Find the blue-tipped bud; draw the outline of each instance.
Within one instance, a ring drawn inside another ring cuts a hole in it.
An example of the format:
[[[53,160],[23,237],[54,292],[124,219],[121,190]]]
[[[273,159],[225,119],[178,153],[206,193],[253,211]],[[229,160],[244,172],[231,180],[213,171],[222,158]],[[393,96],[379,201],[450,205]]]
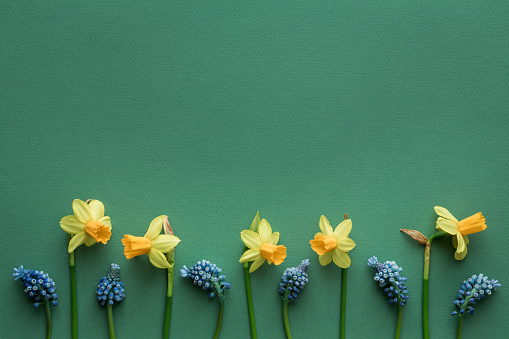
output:
[[[34,303],[33,305],[35,309],[40,305],[40,301],[43,300],[49,302],[55,306],[58,304],[56,300],[57,296],[55,292],[55,284],[49,276],[48,274],[41,271],[25,269],[22,264],[19,268],[14,268],[13,276],[14,280],[20,280],[24,285],[24,291],[28,297],[33,299]]]
[[[473,275],[462,283],[461,289],[457,295],[458,299],[452,301],[460,309],[451,313],[452,316],[465,314],[465,311],[473,316],[474,310],[473,305],[477,304],[480,300],[489,295],[501,285],[497,280],[491,280],[486,276],[481,273],[478,275]]]
[[[96,290],[97,298],[101,306],[105,306],[107,303],[110,305],[121,302],[125,297],[125,292],[123,284],[120,280],[120,266],[116,264],[112,263],[108,272],[107,276],[101,278],[99,282]]]
[[[407,278],[400,275],[402,268],[397,265],[394,261],[387,261],[384,263],[379,262],[376,256],[374,256],[368,259],[367,265],[371,267],[376,271],[374,279],[378,284],[382,288],[389,298],[388,303],[396,303],[404,307],[408,298],[408,291],[406,285]]]
[[[210,263],[210,261],[202,260],[197,262],[194,266],[189,269],[185,264],[181,270],[180,268],[181,277],[190,279],[198,286],[200,286],[203,290],[210,291],[209,296],[211,299],[217,294],[221,294],[221,297],[224,297],[224,290],[231,288],[230,284],[225,281],[225,276],[221,274],[222,270],[215,265]]]
[[[282,296],[287,295],[288,299],[296,302],[299,294],[302,290],[308,281],[308,276],[306,272],[310,263],[308,259],[303,260],[299,266],[286,269],[281,279],[283,283],[279,283],[279,289],[278,291]]]

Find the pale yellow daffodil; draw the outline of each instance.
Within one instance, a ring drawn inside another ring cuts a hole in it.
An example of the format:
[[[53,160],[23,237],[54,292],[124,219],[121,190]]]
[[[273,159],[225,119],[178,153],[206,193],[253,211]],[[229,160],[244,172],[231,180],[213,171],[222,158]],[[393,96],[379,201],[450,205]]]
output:
[[[269,264],[273,263],[277,265],[281,264],[287,256],[286,251],[286,247],[282,245],[277,245],[279,238],[279,232],[272,233],[270,225],[266,219],[262,219],[258,226],[258,233],[251,230],[243,230],[241,233],[241,238],[245,245],[249,248],[240,258],[239,262],[243,263],[244,262],[253,261],[250,268],[249,273],[253,272],[262,265],[266,259]]]
[[[72,204],[74,215],[67,216],[61,219],[60,224],[61,228],[66,232],[73,235],[69,242],[68,251],[70,254],[79,246],[84,243],[87,247],[99,242],[106,244],[111,235],[111,224],[110,217],[104,215],[104,206],[102,202],[98,200],[91,200],[89,204],[79,199],[75,199]]]
[[[127,259],[130,259],[136,256],[147,254],[149,257],[151,263],[158,268],[172,268],[164,254],[168,252],[176,246],[180,242],[179,238],[173,235],[165,234],[160,234],[166,217],[164,214],[154,219],[151,223],[144,237],[138,237],[130,235],[124,235],[122,242],[124,246],[124,253]]]
[[[466,235],[479,232],[487,228],[484,217],[481,212],[479,212],[469,217],[459,221],[446,209],[439,206],[434,206],[435,211],[439,216],[436,223],[436,228],[440,231],[444,231],[447,233],[452,235],[452,240],[453,246],[457,249],[454,256],[456,260],[463,260],[467,254],[467,245],[470,243]]]
[[[336,265],[342,268],[347,268],[351,265],[351,260],[346,252],[350,251],[356,246],[355,242],[348,237],[352,227],[352,223],[351,219],[346,219],[338,225],[334,231],[333,230],[327,218],[323,214],[320,218],[319,225],[321,231],[315,234],[314,240],[310,240],[311,247],[319,256],[319,261],[322,266],[329,264],[333,260]]]

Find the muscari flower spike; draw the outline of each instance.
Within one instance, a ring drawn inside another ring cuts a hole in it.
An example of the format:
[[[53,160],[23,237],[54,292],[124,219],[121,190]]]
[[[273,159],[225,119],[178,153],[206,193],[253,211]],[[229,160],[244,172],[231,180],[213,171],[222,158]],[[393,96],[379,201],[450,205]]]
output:
[[[97,300],[100,302],[101,306],[105,306],[107,301],[112,306],[115,302],[120,303],[125,297],[125,292],[123,284],[120,280],[120,266],[116,264],[112,263],[107,275],[107,276],[101,278],[96,291],[97,296]]]
[[[298,296],[308,281],[308,276],[306,272],[310,263],[308,258],[307,260],[302,260],[302,263],[297,267],[287,268],[284,273],[282,277],[282,283],[279,283],[279,292],[283,297],[288,289],[288,299],[297,302]]]
[[[34,303],[33,305],[36,309],[40,304],[40,302],[44,302],[45,299],[56,307],[58,295],[54,292],[56,291],[54,281],[50,278],[48,274],[41,271],[25,269],[22,264],[19,268],[14,268],[15,273],[13,273],[14,280],[19,280],[23,282],[25,287],[24,291],[28,297],[33,299]]]
[[[471,277],[464,281],[457,295],[458,299],[454,300],[453,303],[458,306],[459,310],[451,313],[452,316],[458,315],[462,315],[467,312],[473,315],[474,311],[474,305],[483,298],[492,294],[492,292],[502,285],[496,280],[491,280],[486,276],[481,273],[478,275],[472,275]]]
[[[194,266],[189,269],[185,264],[180,271],[181,273],[181,277],[191,279],[195,285],[202,287],[203,290],[210,291],[209,297],[212,298],[219,293],[224,297],[224,289],[231,289],[231,285],[225,281],[225,276],[221,274],[222,270],[214,264],[210,263],[210,261],[202,260],[197,262]]]
[[[387,261],[383,263],[378,262],[377,257],[373,256],[368,261],[367,265],[374,268],[376,272],[374,279],[379,285],[379,286],[383,288],[389,299],[389,303],[399,303],[400,306],[405,306],[408,298],[408,291],[405,285],[407,278],[400,275],[402,268],[397,265],[395,261]]]

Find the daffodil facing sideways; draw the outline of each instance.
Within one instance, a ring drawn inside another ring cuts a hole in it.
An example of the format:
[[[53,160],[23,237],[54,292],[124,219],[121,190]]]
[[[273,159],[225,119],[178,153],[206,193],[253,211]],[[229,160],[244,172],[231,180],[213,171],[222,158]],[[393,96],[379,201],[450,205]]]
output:
[[[106,244],[111,235],[111,224],[110,217],[104,215],[104,206],[102,202],[98,200],[90,200],[89,204],[79,199],[74,199],[72,206],[74,214],[61,218],[60,225],[63,230],[72,236],[69,242],[68,251],[70,254],[79,246],[84,243],[87,247],[99,242]]]
[[[253,261],[250,268],[249,273],[253,272],[261,266],[265,260],[270,264],[273,263],[277,265],[281,264],[287,256],[286,251],[286,247],[282,245],[277,245],[279,238],[279,232],[272,233],[272,230],[270,225],[266,219],[262,219],[258,226],[258,232],[250,230],[243,230],[241,233],[241,238],[245,245],[249,248],[240,258],[239,262],[243,263],[244,262]]]
[[[436,223],[436,228],[440,231],[444,231],[452,236],[452,240],[453,246],[457,249],[454,256],[456,260],[463,260],[467,253],[467,246],[469,242],[467,235],[479,232],[484,230],[487,228],[484,217],[481,212],[479,212],[469,217],[459,221],[446,209],[439,206],[434,206],[435,211],[439,216]]]
[[[352,228],[352,223],[351,219],[346,219],[339,224],[333,232],[333,230],[327,218],[323,214],[320,218],[319,225],[321,232],[316,233],[314,239],[310,241],[311,247],[319,256],[319,261],[322,266],[326,266],[333,260],[336,265],[342,268],[348,268],[351,264],[351,260],[347,253],[347,252],[352,250],[356,245],[354,241],[348,237],[349,234]]]
[[[130,259],[136,256],[147,254],[149,257],[150,261],[155,267],[165,269],[172,267],[164,254],[168,252],[176,246],[180,241],[180,239],[174,235],[164,234],[160,234],[161,232],[166,215],[160,215],[151,222],[147,232],[143,237],[139,237],[125,234],[122,240],[124,247],[124,253],[127,259]]]

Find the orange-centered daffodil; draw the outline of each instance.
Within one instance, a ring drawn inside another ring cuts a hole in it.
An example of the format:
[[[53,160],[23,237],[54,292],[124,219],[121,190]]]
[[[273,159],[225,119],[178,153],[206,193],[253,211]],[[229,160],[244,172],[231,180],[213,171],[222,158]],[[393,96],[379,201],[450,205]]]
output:
[[[351,219],[346,219],[338,225],[334,231],[333,230],[327,218],[323,214],[320,218],[319,225],[321,232],[316,233],[314,239],[310,241],[311,247],[319,256],[319,263],[324,266],[328,264],[333,260],[336,265],[342,268],[347,268],[351,265],[351,260],[346,252],[352,250],[356,245],[354,241],[348,238],[350,232],[352,227],[352,223]]]
[[[281,264],[287,256],[286,251],[286,247],[282,245],[277,245],[279,238],[279,232],[272,233],[270,225],[266,219],[262,219],[258,226],[258,233],[251,230],[243,230],[241,233],[241,238],[245,245],[249,248],[241,257],[239,262],[255,261],[251,265],[249,272],[253,272],[262,265],[266,259],[269,264],[273,263],[277,265]]]
[[[66,232],[73,235],[69,243],[68,250],[69,253],[73,252],[77,247],[84,243],[87,247],[99,242],[106,244],[111,235],[111,224],[109,216],[104,216],[104,206],[102,202],[98,200],[91,200],[89,204],[79,199],[75,199],[72,204],[74,215],[67,216],[61,219],[60,224],[61,228]]]
[[[162,215],[152,221],[144,237],[140,237],[129,235],[124,235],[122,242],[124,246],[124,253],[127,259],[130,259],[136,256],[147,254],[149,257],[150,261],[155,267],[162,268],[170,268],[172,267],[168,262],[164,254],[168,252],[176,246],[180,242],[179,238],[173,235],[164,234],[160,234],[162,229],[164,220],[168,216]]]
[[[452,235],[452,241],[453,245],[456,249],[455,255],[455,259],[460,260],[464,259],[467,253],[467,246],[469,242],[467,235],[482,231],[487,228],[484,217],[481,212],[479,212],[469,217],[459,221],[446,209],[439,206],[434,206],[435,211],[439,216],[436,223],[436,228],[441,231],[445,231],[447,233]]]

